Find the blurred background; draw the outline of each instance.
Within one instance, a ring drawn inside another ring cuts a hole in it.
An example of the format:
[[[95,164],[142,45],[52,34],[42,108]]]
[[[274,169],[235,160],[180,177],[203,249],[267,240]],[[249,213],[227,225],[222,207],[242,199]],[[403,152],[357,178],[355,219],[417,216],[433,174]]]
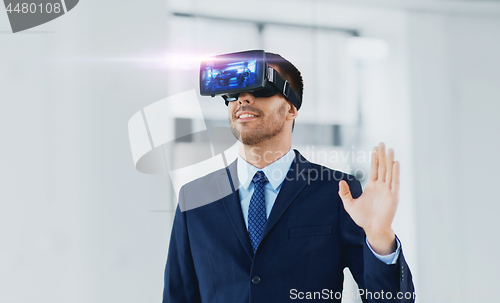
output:
[[[161,302],[163,286],[163,274],[176,199],[169,174],[142,174],[134,168],[127,126],[129,119],[148,105],[172,95],[198,88],[199,61],[204,56],[259,48],[280,54],[295,64],[304,77],[304,101],[295,125],[292,145],[311,160],[355,175],[365,183],[370,151],[381,140],[394,149],[402,168],[400,202],[393,228],[401,240],[405,256],[413,274],[419,302],[499,302],[500,243],[498,239],[500,206],[494,190],[499,182],[500,161],[496,154],[500,146],[496,133],[500,127],[500,1],[432,0],[261,0],[251,1],[203,0],[152,0],[137,2],[86,0],[62,17],[32,29],[12,35],[6,13],[0,13],[0,170],[0,302]],[[199,97],[206,126],[228,126],[226,106],[221,98]],[[173,115],[171,133],[181,133],[200,125],[196,117]],[[198,140],[195,136],[175,142],[168,151],[172,157],[192,151]],[[356,286],[346,270],[345,289],[354,290]],[[357,302],[350,297],[343,302]]]

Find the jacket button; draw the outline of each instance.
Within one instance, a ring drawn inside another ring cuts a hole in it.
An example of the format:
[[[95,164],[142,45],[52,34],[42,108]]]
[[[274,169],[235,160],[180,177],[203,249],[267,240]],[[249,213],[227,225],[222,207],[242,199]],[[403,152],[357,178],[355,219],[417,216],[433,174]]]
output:
[[[252,283],[256,285],[260,283],[261,282],[261,278],[258,276],[254,276],[251,280]]]

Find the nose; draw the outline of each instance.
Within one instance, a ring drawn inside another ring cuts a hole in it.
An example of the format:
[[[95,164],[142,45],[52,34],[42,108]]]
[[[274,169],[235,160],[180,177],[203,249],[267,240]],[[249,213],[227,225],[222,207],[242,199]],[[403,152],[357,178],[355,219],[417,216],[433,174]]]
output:
[[[254,102],[254,95],[248,92],[244,92],[240,93],[238,98],[237,101],[240,105],[247,104],[253,104]]]

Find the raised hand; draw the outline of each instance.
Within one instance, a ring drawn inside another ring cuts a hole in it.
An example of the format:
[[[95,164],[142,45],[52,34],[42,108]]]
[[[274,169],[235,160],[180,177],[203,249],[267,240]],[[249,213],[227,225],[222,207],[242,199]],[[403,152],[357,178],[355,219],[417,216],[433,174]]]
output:
[[[361,196],[354,200],[348,185],[343,179],[339,184],[339,195],[343,201],[344,207],[355,223],[363,228],[372,249],[379,254],[384,255],[392,253],[396,248],[395,235],[391,227],[396,211],[398,202],[399,182],[400,171],[399,162],[394,161],[394,152],[391,148],[386,153],[384,143],[380,143],[373,151],[371,159],[371,168],[369,180]]]

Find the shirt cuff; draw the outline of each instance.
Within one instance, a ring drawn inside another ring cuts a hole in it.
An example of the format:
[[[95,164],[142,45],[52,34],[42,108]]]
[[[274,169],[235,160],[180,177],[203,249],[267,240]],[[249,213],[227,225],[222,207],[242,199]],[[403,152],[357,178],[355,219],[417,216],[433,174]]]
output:
[[[397,262],[400,250],[401,245],[399,239],[396,237],[397,246],[396,251],[388,255],[380,255],[378,254],[373,250],[368,242],[367,237],[365,240],[367,245],[375,256],[381,261],[385,263],[386,264],[394,264]]]

